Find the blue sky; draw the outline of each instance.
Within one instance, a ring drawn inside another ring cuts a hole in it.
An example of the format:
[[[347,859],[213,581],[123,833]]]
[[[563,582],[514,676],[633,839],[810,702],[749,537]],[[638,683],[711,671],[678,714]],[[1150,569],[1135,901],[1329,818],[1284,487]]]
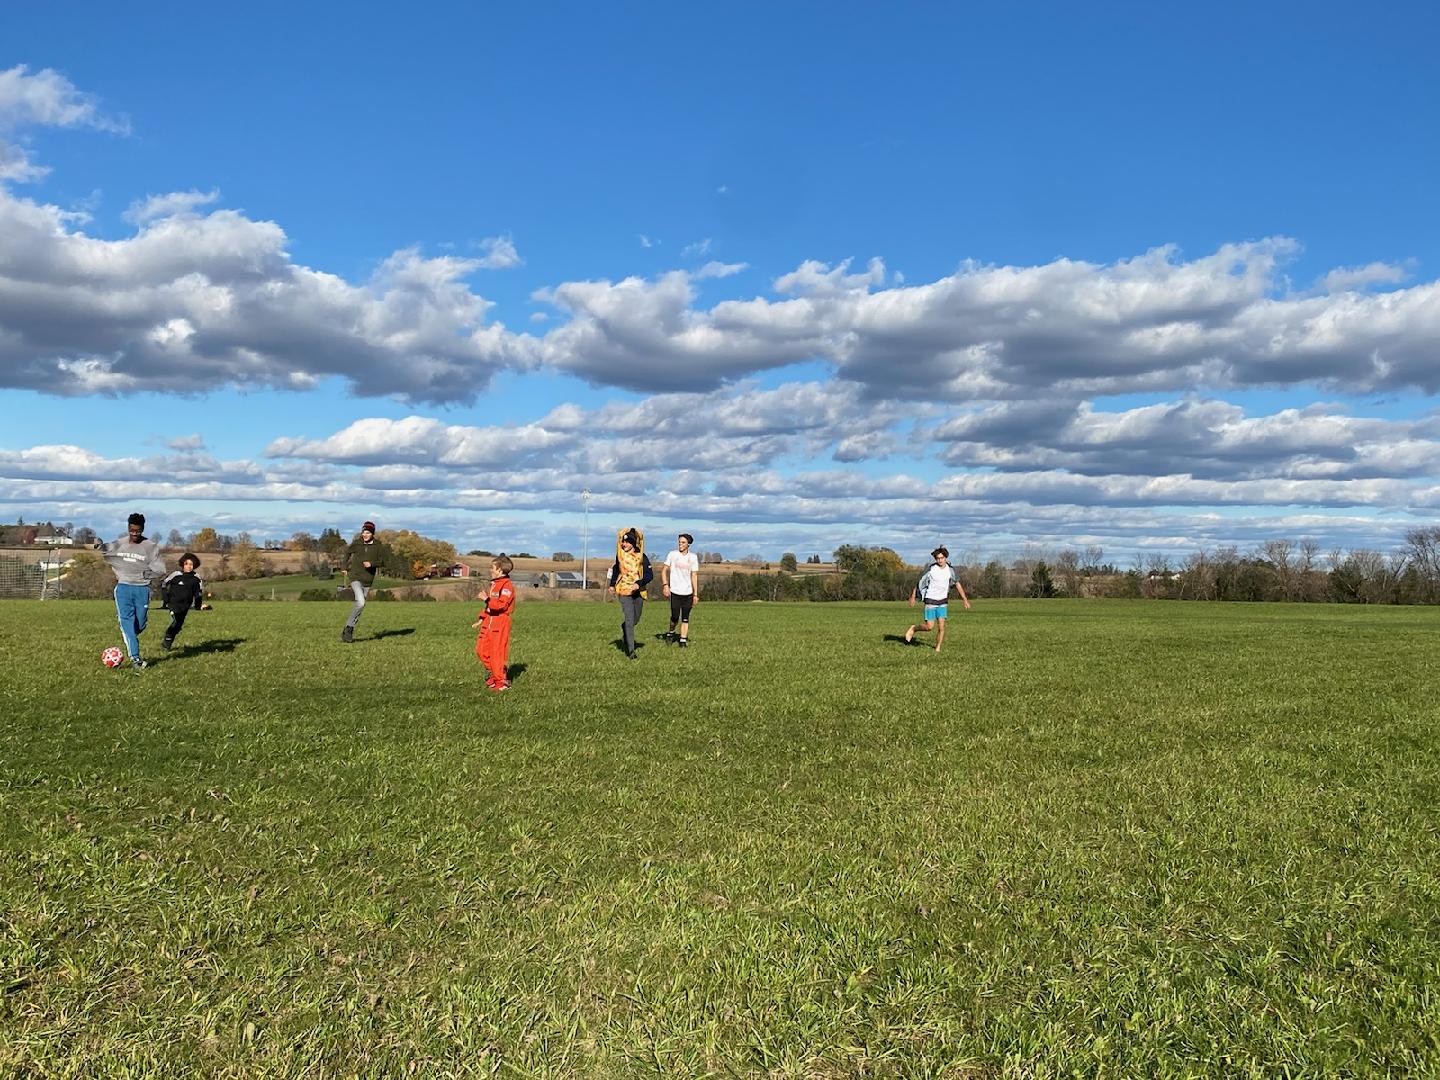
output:
[[[1284,538],[1383,550],[1440,514],[1440,255],[1434,203],[1440,147],[1433,5],[1392,4],[1376,15],[1338,4],[1103,5],[549,5],[544,10],[251,4],[242,19],[227,9],[78,3],[0,7],[0,518],[74,520],[110,534],[138,507],[161,533],[203,526],[273,538],[373,518],[477,547],[546,551],[580,546],[582,488],[598,533],[626,523],[693,532],[702,551],[827,554],[842,542],[888,543],[917,561],[937,539],[982,555],[1099,545],[1116,558]]]

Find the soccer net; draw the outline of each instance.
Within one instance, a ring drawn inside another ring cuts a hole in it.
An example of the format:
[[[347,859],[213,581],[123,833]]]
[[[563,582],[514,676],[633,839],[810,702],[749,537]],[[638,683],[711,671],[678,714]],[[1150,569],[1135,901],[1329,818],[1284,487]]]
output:
[[[60,596],[60,575],[65,555],[55,550],[37,549],[28,551],[8,551],[0,554],[0,598],[17,599],[51,599]]]

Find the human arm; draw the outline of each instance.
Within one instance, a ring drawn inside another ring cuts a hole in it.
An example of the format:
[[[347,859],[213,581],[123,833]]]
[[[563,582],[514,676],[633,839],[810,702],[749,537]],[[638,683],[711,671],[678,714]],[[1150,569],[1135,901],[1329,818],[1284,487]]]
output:
[[[163,578],[166,573],[166,563],[158,543],[151,543],[147,564],[147,570],[151,578]]]
[[[662,592],[667,598],[670,594],[670,585],[669,580],[670,566],[669,559],[667,556],[667,560],[661,564]]]
[[[967,611],[971,609],[971,603],[961,582],[957,574],[953,582],[956,589],[962,601],[964,607]]]
[[[648,585],[653,579],[654,572],[648,556],[642,554],[642,570],[641,575],[637,583],[637,592],[641,594],[645,592]]]
[[[691,574],[692,588],[692,604],[699,603],[700,599],[699,573],[697,569],[692,568]]]
[[[508,614],[513,608],[516,601],[516,593],[512,584],[507,580],[497,588],[490,591],[487,598],[485,611],[487,615],[496,616]]]

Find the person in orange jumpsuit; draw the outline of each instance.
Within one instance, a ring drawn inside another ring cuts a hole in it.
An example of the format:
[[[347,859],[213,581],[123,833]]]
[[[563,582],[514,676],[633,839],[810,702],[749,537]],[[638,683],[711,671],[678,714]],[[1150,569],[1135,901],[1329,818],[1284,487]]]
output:
[[[513,567],[512,559],[502,554],[493,559],[491,566],[492,578],[490,588],[480,595],[487,605],[471,627],[480,631],[476,643],[476,655],[489,671],[486,686],[493,691],[507,691],[511,685],[507,677],[507,665],[513,608],[516,600],[515,589],[509,577]]]

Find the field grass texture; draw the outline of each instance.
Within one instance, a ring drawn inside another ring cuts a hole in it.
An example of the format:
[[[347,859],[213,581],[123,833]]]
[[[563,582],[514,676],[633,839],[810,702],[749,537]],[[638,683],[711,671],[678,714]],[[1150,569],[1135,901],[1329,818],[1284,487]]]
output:
[[[511,693],[487,693],[466,605],[384,604],[367,608],[353,646],[337,640],[348,606],[233,603],[192,614],[173,653],[158,653],[165,613],[152,611],[148,672],[104,670],[100,650],[121,640],[107,602],[11,602],[0,612],[0,1076],[567,1076],[914,1077],[1436,1075],[1440,1068],[1440,792],[1436,693],[1440,632],[1433,609],[991,600],[952,614],[944,652],[899,640],[919,611],[900,604],[698,605],[687,651],[657,641],[668,612],[649,604],[636,663],[619,652],[617,605],[520,605],[514,620]]]

